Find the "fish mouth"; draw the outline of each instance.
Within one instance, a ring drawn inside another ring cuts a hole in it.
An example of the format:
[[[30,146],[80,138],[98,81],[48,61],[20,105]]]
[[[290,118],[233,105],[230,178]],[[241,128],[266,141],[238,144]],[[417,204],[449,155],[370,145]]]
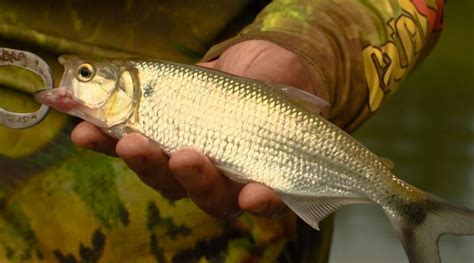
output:
[[[34,94],[34,98],[40,103],[51,107],[61,112],[67,113],[67,114],[78,117],[91,123],[98,127],[105,127],[104,121],[98,118],[101,112],[87,107],[81,102],[76,99],[72,94],[70,90],[66,88],[58,87],[60,88],[48,89],[39,91]]]
[[[34,98],[40,103],[51,107],[57,110],[62,112],[69,113],[73,111],[82,107],[81,103],[75,100],[73,96],[69,90],[65,88],[59,87],[60,88],[48,89],[39,91],[34,94]]]

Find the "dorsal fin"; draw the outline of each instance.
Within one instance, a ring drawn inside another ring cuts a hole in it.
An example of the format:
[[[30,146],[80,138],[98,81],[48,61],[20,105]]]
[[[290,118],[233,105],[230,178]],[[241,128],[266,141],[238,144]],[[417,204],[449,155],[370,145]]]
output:
[[[294,103],[299,106],[319,115],[328,116],[330,105],[327,101],[319,97],[299,89],[287,85],[274,83],[266,82],[270,86],[271,86],[273,90],[282,94],[290,99]]]
[[[319,230],[319,222],[329,215],[336,211],[340,207],[351,204],[359,204],[370,203],[367,199],[357,198],[333,197],[314,197],[298,196],[287,194],[283,194],[279,194],[282,199],[288,206],[292,210],[303,220],[312,227]]]

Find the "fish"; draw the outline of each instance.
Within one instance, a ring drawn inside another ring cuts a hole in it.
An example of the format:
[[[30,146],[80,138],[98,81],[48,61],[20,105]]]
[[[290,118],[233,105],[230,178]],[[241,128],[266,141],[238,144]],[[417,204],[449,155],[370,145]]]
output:
[[[389,164],[348,134],[324,118],[322,113],[329,105],[315,96],[290,86],[245,78],[203,67],[151,59],[88,59],[75,56],[62,56],[58,59],[65,69],[59,87],[35,93],[35,99],[41,103],[90,122],[117,140],[130,133],[139,133],[155,141],[168,156],[182,148],[192,148],[206,155],[223,174],[239,183],[256,182],[269,186],[295,214],[315,229],[319,229],[319,222],[342,206],[355,204],[377,204],[383,209],[399,237],[410,262],[440,262],[438,239],[443,234],[474,235],[474,211],[466,208],[449,203],[408,184],[395,176]]]

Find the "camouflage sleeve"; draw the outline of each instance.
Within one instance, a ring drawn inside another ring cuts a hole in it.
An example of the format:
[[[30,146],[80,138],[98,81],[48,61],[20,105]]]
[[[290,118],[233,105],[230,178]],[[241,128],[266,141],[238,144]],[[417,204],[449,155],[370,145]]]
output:
[[[339,126],[351,131],[359,125],[372,113],[377,110],[386,96],[394,92],[400,82],[431,48],[442,28],[444,0],[273,0],[257,17],[254,22],[242,30],[238,36],[215,46],[211,49],[205,59],[211,59],[218,56],[227,47],[239,41],[250,39],[266,39],[277,43],[301,56],[308,67],[317,94],[328,99],[332,106],[330,120]]]

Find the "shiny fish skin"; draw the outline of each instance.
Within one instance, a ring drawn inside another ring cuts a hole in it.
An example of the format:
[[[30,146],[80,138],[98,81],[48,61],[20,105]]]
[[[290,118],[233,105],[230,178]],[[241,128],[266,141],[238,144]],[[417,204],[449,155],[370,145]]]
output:
[[[108,60],[91,62],[73,56],[59,58],[66,68],[59,88],[37,94],[37,100],[93,123],[118,139],[129,133],[138,132],[158,143],[168,155],[182,148],[193,148],[208,156],[225,175],[238,182],[259,182],[272,188],[295,213],[311,226],[317,229],[319,221],[342,206],[359,203],[376,203],[382,207],[399,235],[410,262],[440,262],[437,240],[443,233],[464,234],[474,234],[474,211],[449,204],[409,185],[396,177],[383,161],[349,135],[316,113],[317,98],[291,87],[243,78],[201,67],[154,60]]]
[[[194,67],[182,67],[171,64],[141,63],[137,62],[132,64],[137,70],[143,92],[138,112],[137,121],[126,125],[132,129],[148,136],[163,146],[165,150],[171,153],[182,147],[190,147],[198,150],[207,155],[219,165],[242,173],[245,177],[232,179],[240,181],[255,181],[263,183],[279,192],[311,196],[367,197],[383,205],[389,192],[398,191],[405,193],[401,184],[375,155],[362,146],[350,136],[319,116],[293,104],[281,94],[273,91],[269,85],[263,82],[250,81],[235,76],[231,77]]]

